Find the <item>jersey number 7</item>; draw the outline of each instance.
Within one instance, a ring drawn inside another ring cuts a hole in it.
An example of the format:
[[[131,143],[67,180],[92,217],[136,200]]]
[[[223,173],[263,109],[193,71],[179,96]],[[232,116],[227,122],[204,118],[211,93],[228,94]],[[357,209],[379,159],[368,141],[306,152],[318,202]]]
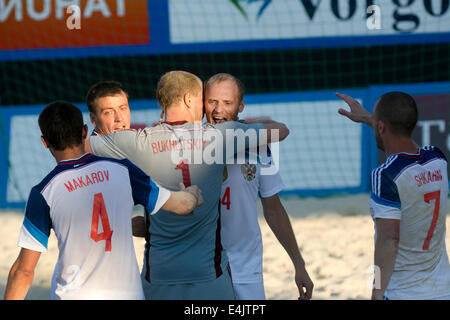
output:
[[[94,195],[94,200],[92,220],[91,229],[91,233],[90,237],[96,242],[103,240],[107,241],[106,242],[105,251],[111,251],[111,240],[113,231],[110,227],[108,216],[102,193],[98,193]],[[103,228],[103,232],[99,234],[98,230],[99,216],[101,219],[102,226]]]
[[[433,215],[432,221],[422,248],[423,250],[427,250],[429,249],[429,245],[435,229],[439,215],[440,203],[440,190],[432,192],[425,194],[424,195],[424,200],[425,202],[430,203],[430,201],[434,199],[435,201]]]

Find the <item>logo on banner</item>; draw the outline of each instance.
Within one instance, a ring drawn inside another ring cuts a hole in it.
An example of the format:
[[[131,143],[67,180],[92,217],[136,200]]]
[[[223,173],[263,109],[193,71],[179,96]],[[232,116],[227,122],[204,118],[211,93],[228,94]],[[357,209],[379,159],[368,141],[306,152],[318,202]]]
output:
[[[382,0],[381,3],[376,3],[376,0],[367,0],[363,1],[351,0],[297,0],[298,4],[308,17],[310,22],[314,22],[315,18],[321,15],[319,11],[330,10],[332,15],[339,21],[349,21],[358,18],[358,10],[363,10],[363,16],[365,16],[367,28],[370,30],[377,30],[381,29],[381,10],[391,10],[394,23],[388,27],[398,32],[413,32],[417,30],[423,22],[423,18],[437,18],[442,17],[448,12],[450,5],[450,0],[419,0],[421,1],[409,0],[402,1],[398,0]],[[245,8],[257,3],[260,5],[256,18],[257,21],[274,1],[271,0],[229,0],[235,8],[248,20],[248,14]],[[413,10],[410,12],[406,11],[412,8],[417,2],[421,2],[424,10],[419,14]]]
[[[248,3],[258,2],[262,2],[262,4],[259,10],[257,15],[257,19],[259,19],[265,10],[272,1],[273,0],[229,0],[239,11],[247,20],[248,18],[248,17],[247,13],[243,7],[241,6],[240,2],[244,1]]]

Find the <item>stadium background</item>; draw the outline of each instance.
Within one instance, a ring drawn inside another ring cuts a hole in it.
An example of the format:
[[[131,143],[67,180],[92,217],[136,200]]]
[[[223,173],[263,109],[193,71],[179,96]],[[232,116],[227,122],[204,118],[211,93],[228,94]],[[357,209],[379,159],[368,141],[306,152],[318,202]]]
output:
[[[240,78],[246,86],[247,107],[244,116],[269,115],[273,118],[287,123],[293,133],[280,147],[280,171],[287,185],[286,194],[293,193],[302,196],[318,196],[369,191],[370,171],[383,159],[376,149],[370,129],[351,123],[337,115],[337,109],[344,106],[333,94],[338,91],[354,95],[370,110],[380,93],[392,90],[404,90],[418,98],[422,120],[429,121],[418,126],[415,136],[419,143],[434,143],[449,155],[450,143],[450,14],[449,1],[311,1],[289,0],[284,1],[248,0],[181,1],[143,0],[68,1],[81,5],[80,30],[71,30],[66,23],[71,16],[61,5],[62,1],[34,1],[34,8],[20,0],[0,1],[0,49],[1,163],[0,208],[23,208],[31,185],[38,183],[54,164],[52,158],[40,145],[36,118],[43,106],[53,100],[70,100],[82,108],[88,121],[84,99],[89,86],[100,80],[112,79],[121,82],[129,92],[133,125],[151,125],[159,113],[155,98],[155,87],[158,79],[165,72],[176,69],[189,71],[204,79],[218,72],[228,72]],[[381,30],[370,30],[366,19],[375,18],[365,10],[370,4],[380,4]]]

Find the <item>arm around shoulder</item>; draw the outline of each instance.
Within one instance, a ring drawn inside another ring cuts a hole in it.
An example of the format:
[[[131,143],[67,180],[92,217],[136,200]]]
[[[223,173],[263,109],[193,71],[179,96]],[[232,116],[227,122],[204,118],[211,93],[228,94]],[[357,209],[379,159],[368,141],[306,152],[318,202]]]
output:
[[[268,143],[282,141],[288,136],[290,132],[286,125],[283,123],[275,121],[269,118],[257,118],[254,120],[244,120],[244,123],[249,124],[259,124],[263,126],[267,133],[267,139]]]
[[[203,204],[203,199],[201,194],[201,190],[196,186],[191,186],[185,189],[183,184],[179,185],[183,187],[181,191],[172,191],[170,197],[162,207],[164,210],[173,212],[179,215],[187,214],[192,213],[195,208]]]
[[[270,122],[266,121],[262,123],[263,127],[263,128],[267,130],[267,139],[268,143],[282,141],[288,136],[290,132],[286,125],[282,123],[274,121]]]

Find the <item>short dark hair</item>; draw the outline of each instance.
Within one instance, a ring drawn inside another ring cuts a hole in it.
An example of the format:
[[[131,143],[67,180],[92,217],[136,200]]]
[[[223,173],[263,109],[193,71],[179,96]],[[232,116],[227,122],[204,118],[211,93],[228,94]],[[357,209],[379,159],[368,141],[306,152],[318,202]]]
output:
[[[95,104],[95,100],[99,98],[107,97],[108,96],[112,96],[124,93],[128,99],[128,94],[125,90],[121,83],[114,81],[100,81],[91,86],[91,87],[88,91],[86,98],[86,103],[89,111],[95,114],[97,106]]]
[[[38,120],[39,125],[43,138],[47,141],[48,146],[58,151],[62,151],[68,148],[80,145],[82,142],[82,131],[84,124],[82,113],[79,108],[68,102],[64,101],[56,101],[47,105],[40,114]]]
[[[415,127],[418,120],[418,114],[417,105],[413,97],[408,94],[401,92],[388,92],[380,97],[377,104],[376,113],[376,121],[381,120],[387,123],[393,134],[402,135],[410,137]]]

